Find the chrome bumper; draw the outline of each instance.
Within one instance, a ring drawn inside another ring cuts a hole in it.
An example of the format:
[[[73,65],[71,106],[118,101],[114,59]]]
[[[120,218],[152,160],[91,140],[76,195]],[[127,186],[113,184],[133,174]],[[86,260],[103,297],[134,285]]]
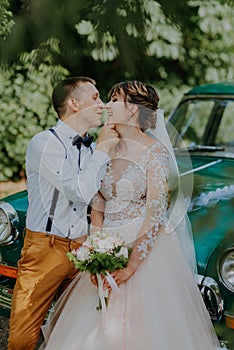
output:
[[[0,314],[5,317],[9,318],[10,314],[12,298],[13,293],[13,289],[11,289],[5,286],[0,285]]]
[[[199,288],[205,304],[208,311],[212,320],[215,321],[219,321],[224,315],[224,303],[217,283],[213,278],[209,277],[205,277],[201,275],[196,275],[196,281]]]

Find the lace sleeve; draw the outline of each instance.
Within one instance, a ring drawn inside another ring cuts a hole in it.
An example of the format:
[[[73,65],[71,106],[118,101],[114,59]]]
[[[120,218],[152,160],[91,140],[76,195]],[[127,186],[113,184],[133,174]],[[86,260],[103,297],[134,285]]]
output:
[[[136,243],[137,245],[137,256],[138,260],[143,260],[147,255],[151,247],[153,247],[157,238],[157,235],[161,226],[165,223],[166,212],[168,204],[168,187],[169,165],[169,158],[167,150],[161,143],[157,142],[150,150],[149,159],[147,163],[147,183],[146,206],[145,218],[141,228],[140,235]]]

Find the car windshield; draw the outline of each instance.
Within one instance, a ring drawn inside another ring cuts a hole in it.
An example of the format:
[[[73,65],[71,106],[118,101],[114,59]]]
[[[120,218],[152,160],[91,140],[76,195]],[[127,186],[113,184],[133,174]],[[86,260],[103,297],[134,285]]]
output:
[[[187,147],[204,146],[210,146],[210,150],[214,146],[226,145],[233,148],[234,144],[234,125],[233,121],[234,113],[234,100],[224,99],[213,99],[198,98],[194,99],[188,99],[181,103],[170,118],[170,122],[179,133]],[[182,147],[181,140],[173,129],[169,127],[168,130],[174,147],[178,148]]]

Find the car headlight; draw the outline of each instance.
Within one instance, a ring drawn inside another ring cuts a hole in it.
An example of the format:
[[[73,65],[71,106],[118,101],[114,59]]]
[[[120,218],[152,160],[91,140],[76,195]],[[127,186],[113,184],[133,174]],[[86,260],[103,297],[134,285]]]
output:
[[[226,252],[226,253],[222,258],[219,263],[219,275],[223,283],[227,288],[233,292],[234,292],[234,250]]]
[[[18,236],[19,232],[17,227],[19,223],[19,220],[18,215],[14,208],[8,203],[4,202],[0,202],[0,244],[3,245],[8,245],[14,242],[14,241]]]

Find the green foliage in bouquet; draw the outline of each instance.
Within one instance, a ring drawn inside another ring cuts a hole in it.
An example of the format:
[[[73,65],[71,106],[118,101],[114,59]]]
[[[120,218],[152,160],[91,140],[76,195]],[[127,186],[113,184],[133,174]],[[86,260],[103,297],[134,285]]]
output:
[[[116,247],[118,248],[114,248],[112,252],[98,252],[91,249],[89,255],[86,260],[78,260],[74,252],[68,252],[67,255],[70,261],[74,263],[76,269],[80,270],[82,272],[87,271],[93,274],[97,274],[106,273],[106,271],[112,272],[117,269],[121,269],[127,266],[128,258],[122,255],[118,256],[114,255],[120,252],[121,247]],[[129,255],[132,249],[128,249]]]
[[[112,272],[117,269],[120,269],[126,267],[131,249],[127,248],[124,241],[123,237],[119,234],[113,234],[109,232],[105,228],[100,232],[98,231],[93,233],[83,242],[82,246],[67,253],[68,259],[73,262],[76,268],[83,272],[86,271],[90,272],[92,274],[96,274],[100,275],[101,273],[105,274],[107,271]]]

